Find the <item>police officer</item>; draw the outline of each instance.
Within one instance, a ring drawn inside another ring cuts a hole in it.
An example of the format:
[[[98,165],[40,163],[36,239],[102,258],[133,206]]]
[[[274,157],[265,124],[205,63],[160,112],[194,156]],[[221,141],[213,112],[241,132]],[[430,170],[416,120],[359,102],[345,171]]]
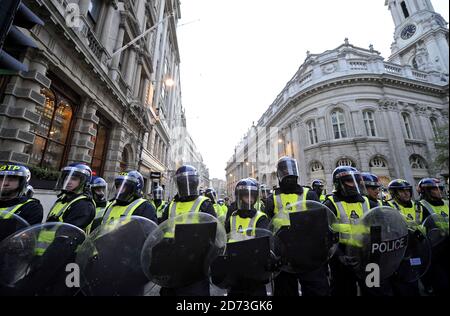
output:
[[[416,204],[412,198],[412,185],[404,179],[393,179],[388,185],[388,189],[389,193],[392,198],[391,200],[387,201],[387,204],[394,209],[398,210],[404,217],[410,226],[414,227],[422,222],[422,215],[419,211]],[[419,281],[407,282],[403,281],[398,278],[395,274],[389,279],[395,296],[420,296],[419,287]]]
[[[371,205],[382,206],[383,206],[383,202],[380,198],[381,186],[379,179],[375,174],[371,173],[364,172],[362,173],[361,173],[367,193],[367,195],[366,195],[371,203]]]
[[[297,183],[299,174],[296,160],[289,157],[281,157],[277,164],[277,175],[279,183],[279,188],[275,190],[273,194],[267,198],[266,213],[270,218],[277,214],[286,210],[290,211],[289,206],[301,201],[311,200],[319,202],[317,194],[313,191],[301,186]],[[329,286],[326,274],[326,267],[322,267],[317,270],[305,273],[291,274],[283,271],[274,279],[274,296],[299,296],[298,285],[298,281],[300,281],[302,293],[303,296],[325,296],[329,295]]]
[[[196,169],[190,165],[183,165],[177,169],[175,176],[177,188],[178,191],[171,202],[167,205],[163,212],[162,221],[184,214],[191,212],[203,212],[211,215],[217,218],[217,216],[212,203],[209,198],[199,195],[198,187],[199,185],[199,175]],[[209,280],[205,279],[188,286],[181,288],[166,288],[162,287],[160,293],[161,296],[181,296],[185,295],[190,296],[210,296]]]
[[[352,226],[357,224],[360,218],[372,208],[378,205],[374,202],[370,202],[366,195],[363,178],[360,173],[356,168],[349,166],[338,166],[333,172],[332,176],[334,188],[333,194],[328,195],[324,203],[336,216],[340,224],[341,229],[347,233],[352,231]],[[331,274],[331,296],[357,296],[357,278],[353,271],[352,262],[348,262],[346,254],[346,247],[356,247],[360,246],[351,238],[351,234],[345,235],[341,231],[341,236],[337,251],[329,262]],[[363,282],[359,282],[362,290],[366,293]]]
[[[316,193],[319,198],[320,202],[324,202],[326,197],[326,195],[322,194],[324,186],[324,185],[323,181],[319,179],[315,179],[314,181],[313,179],[311,186],[314,192],[316,192]]]
[[[61,174],[55,188],[60,191],[58,198],[48,214],[47,222],[62,222],[74,225],[84,230],[86,230],[95,217],[95,206],[91,196],[89,185],[92,177],[92,171],[88,165],[81,163],[72,163],[62,169]]]
[[[433,247],[432,254],[431,265],[428,271],[424,276],[422,280],[426,287],[431,287],[434,294],[438,296],[447,296],[449,293],[450,258],[448,250],[449,248],[449,240],[448,235],[443,242]],[[419,208],[423,215],[424,221],[429,215],[436,214],[446,221],[448,225],[449,208],[448,204],[443,199],[443,186],[439,180],[434,178],[422,178],[418,184],[418,191],[420,195]],[[448,226],[447,227],[446,228],[448,233]]]
[[[41,223],[43,218],[43,208],[39,200],[27,196],[26,194],[29,181],[31,177],[31,174],[28,168],[24,165],[11,163],[0,164],[0,211],[6,212],[17,215],[24,219],[28,224],[32,225]]]
[[[204,193],[205,197],[209,198],[211,202],[218,217],[225,215],[227,214],[222,212],[224,211],[224,210],[220,204],[218,204],[217,199],[217,194],[214,188],[207,188]]]
[[[164,190],[161,186],[157,185],[159,186],[154,187],[153,192],[152,191],[153,198],[151,202],[153,206],[156,210],[158,220],[159,224],[162,217],[164,208],[165,208],[167,203],[164,199]]]
[[[112,221],[133,216],[140,216],[149,219],[154,222],[158,223],[155,207],[150,202],[143,198],[143,194],[144,180],[142,175],[136,170],[131,170],[129,171],[121,172],[115,177],[114,182],[116,192],[114,201],[107,207],[102,220],[102,224],[108,223]]]
[[[93,231],[97,227],[101,224],[101,221],[107,208],[111,202],[107,202],[108,187],[107,183],[102,177],[94,176],[91,181],[90,187],[94,203],[96,207],[96,212],[94,220],[89,229],[89,232]]]
[[[256,235],[255,229],[258,228],[267,229],[269,225],[269,220],[266,214],[254,208],[259,197],[259,191],[257,183],[248,178],[246,179],[242,179],[236,184],[235,191],[235,195],[237,210],[233,212],[230,218],[225,224],[225,229],[227,233],[238,234]],[[266,284],[245,282],[238,287],[232,288],[228,293],[229,296],[237,295],[256,296],[267,296],[265,285]],[[233,240],[229,240],[230,243]]]

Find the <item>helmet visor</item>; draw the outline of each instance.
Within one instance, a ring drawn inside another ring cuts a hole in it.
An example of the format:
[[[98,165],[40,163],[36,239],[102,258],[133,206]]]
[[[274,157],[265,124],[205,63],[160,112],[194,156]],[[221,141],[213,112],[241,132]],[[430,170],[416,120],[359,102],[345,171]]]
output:
[[[161,188],[156,188],[153,192],[153,198],[156,200],[163,200],[163,189]]]
[[[129,202],[132,197],[134,196],[138,182],[137,178],[125,176],[117,176],[114,182],[115,187],[114,196],[114,198],[118,201]]]
[[[91,184],[91,190],[95,200],[100,201],[104,201],[107,199],[108,191],[108,185],[106,184]]]
[[[67,192],[81,193],[88,179],[89,175],[87,171],[82,169],[71,167],[65,167],[62,171],[56,185],[55,190],[59,190]]]
[[[21,196],[26,188],[25,178],[21,176],[12,174],[4,174],[3,171],[0,175],[0,199],[10,199]]]
[[[336,175],[336,179],[341,189],[341,194],[344,196],[353,196],[358,194],[363,195],[367,195],[367,191],[362,177],[360,173],[356,171],[348,171],[340,173]]]
[[[280,161],[277,166],[277,176],[279,181],[281,182],[285,177],[290,176],[299,176],[298,167],[297,162],[296,161],[292,159],[293,160],[288,160]]]
[[[259,198],[258,189],[256,186],[252,186],[240,185],[236,187],[236,197],[237,209],[240,210],[250,210],[254,209],[255,203],[257,203]]]
[[[176,175],[176,180],[178,192],[179,197],[185,197],[189,196],[198,195],[198,186],[199,180],[198,176],[196,172],[185,172]]]

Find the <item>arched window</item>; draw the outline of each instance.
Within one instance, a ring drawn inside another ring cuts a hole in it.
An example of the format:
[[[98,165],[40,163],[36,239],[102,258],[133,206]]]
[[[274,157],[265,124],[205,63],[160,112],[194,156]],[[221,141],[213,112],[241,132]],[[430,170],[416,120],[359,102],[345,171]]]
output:
[[[437,138],[439,137],[439,127],[437,121],[437,119],[433,117],[431,117],[430,120],[431,125],[434,137]]]
[[[342,110],[338,109],[339,110],[334,110],[331,114],[331,119],[333,128],[334,138],[335,139],[346,138],[347,136],[345,124],[344,114]]]
[[[307,125],[309,137],[309,141],[310,145],[314,144],[318,142],[317,133],[315,122],[314,120],[310,120],[305,124]]]
[[[324,169],[323,165],[319,162],[317,161],[313,161],[310,165],[311,172],[316,172],[324,170]]]
[[[351,159],[347,158],[343,158],[339,160],[338,161],[336,165],[336,167],[343,166],[347,166],[356,167],[356,165]]]
[[[120,163],[120,171],[126,171],[126,170],[128,167],[129,160],[129,156],[127,148],[125,147],[122,152]]]
[[[402,113],[403,123],[404,121],[404,126],[406,134],[406,136],[408,139],[412,139],[413,137],[411,126],[411,122],[410,115],[407,113]]]
[[[374,114],[374,112],[372,111],[364,111],[363,113],[363,117],[367,136],[373,136],[373,137],[377,136],[376,129]]]
[[[66,150],[69,132],[73,116],[73,104],[61,95],[52,90],[44,88],[40,91],[46,98],[44,106],[37,106],[36,109],[37,114],[40,115],[40,122],[32,127],[29,131],[35,134],[35,142],[26,146],[25,153],[30,155],[29,164],[55,170],[59,170],[63,162],[65,150]]]
[[[369,164],[370,167],[381,168],[387,168],[387,162],[381,157],[377,156],[372,159]]]
[[[411,155],[409,159],[410,165],[412,169],[427,169],[427,165],[425,161],[421,156],[417,155]]]

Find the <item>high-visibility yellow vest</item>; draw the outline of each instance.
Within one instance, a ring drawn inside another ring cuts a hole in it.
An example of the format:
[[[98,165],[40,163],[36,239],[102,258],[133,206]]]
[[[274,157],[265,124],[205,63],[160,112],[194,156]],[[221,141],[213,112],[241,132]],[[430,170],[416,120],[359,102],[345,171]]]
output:
[[[1,217],[5,219],[11,218],[13,214],[14,214],[24,205],[34,200],[30,198],[22,203],[14,205],[13,206],[0,208],[0,212],[4,212],[8,214],[1,214],[0,217]]]
[[[60,199],[57,200],[52,208],[49,213],[47,219],[51,217],[53,217],[57,218],[59,222],[63,222],[63,216],[65,212],[69,209],[71,205],[80,200],[86,199],[90,200],[90,198],[89,197],[85,195],[81,195],[77,197],[69,202],[64,203],[60,201],[64,198],[64,194]]]
[[[111,222],[115,220],[126,218],[128,218],[132,216],[134,211],[147,200],[143,198],[139,198],[127,205],[122,206],[116,205],[116,201],[114,201],[108,205],[108,206],[105,211],[105,215],[103,217],[102,224],[110,223]]]
[[[366,229],[363,225],[359,225],[359,220],[364,214],[368,213],[370,209],[370,205],[369,201],[367,197],[363,196],[365,202],[348,203],[344,201],[340,201],[336,202],[333,196],[329,196],[328,199],[332,202],[334,206],[337,211],[337,218],[339,221],[339,223],[332,226],[334,230],[340,233],[340,243],[347,244],[353,246],[360,247],[362,246],[359,240],[355,239],[354,236],[363,234],[367,233]]]
[[[326,195],[321,194],[319,198],[320,201],[323,202],[326,200]]]
[[[417,207],[414,201],[410,201],[412,202],[412,206],[411,207],[407,207],[403,206],[399,203],[398,203],[394,200],[388,201],[388,203],[392,208],[399,210],[402,215],[404,216],[408,223],[412,223],[419,224],[423,221],[422,220],[423,215]]]
[[[111,205],[112,202],[110,201],[103,207],[96,207],[96,212],[94,220],[90,223],[86,229],[86,233],[89,234],[90,234],[93,222],[103,217],[107,208]],[[94,203],[95,205],[95,200]]]
[[[441,217],[446,220],[436,222],[436,225],[440,228],[448,233],[449,229],[448,225],[449,207],[448,201],[444,200],[444,204],[440,206],[435,206],[425,200],[420,200],[419,204],[423,205],[421,206],[427,209],[430,215],[436,214],[437,215],[441,216]]]
[[[230,218],[230,233],[231,237],[228,242],[232,242],[237,241],[233,238],[233,234],[241,234],[249,236],[255,236],[256,232],[256,225],[258,221],[261,217],[266,216],[266,214],[262,212],[258,211],[256,213],[253,217],[249,218],[243,218],[239,216],[237,210]]]
[[[303,210],[306,210],[306,201],[307,201],[306,197],[309,189],[305,187],[301,195],[295,194],[286,194],[282,193],[273,195],[274,205],[274,215],[276,215],[280,212],[296,212],[297,210],[296,204],[303,201]]]
[[[222,207],[218,203],[214,203],[213,206],[215,211],[217,215],[217,217],[219,217],[223,215],[222,213],[223,211]]]
[[[158,219],[162,217],[164,209],[167,204],[166,201],[162,200],[160,205],[157,207],[153,199],[149,202],[152,204],[156,211],[157,217]]]
[[[183,202],[179,202],[171,201],[169,208],[169,219],[173,219],[177,216],[185,214],[190,214],[193,216],[187,216],[181,220],[177,221],[176,224],[198,223],[198,219],[194,219],[194,215],[198,213],[203,202],[210,199],[204,196],[198,196],[195,200],[191,201]],[[171,231],[166,232],[164,235],[165,238],[173,238],[174,234],[175,224],[171,227]]]

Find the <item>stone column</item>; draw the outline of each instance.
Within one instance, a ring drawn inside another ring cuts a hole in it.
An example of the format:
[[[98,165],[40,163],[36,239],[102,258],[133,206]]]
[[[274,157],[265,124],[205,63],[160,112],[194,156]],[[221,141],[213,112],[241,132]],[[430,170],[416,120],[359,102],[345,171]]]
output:
[[[133,45],[128,48],[129,50],[129,55],[128,57],[126,70],[124,79],[127,84],[131,87],[133,83],[133,74],[135,70],[136,60],[136,46]]]
[[[39,91],[44,87],[49,88],[51,81],[45,75],[48,69],[48,65],[47,61],[40,51],[29,49],[25,57],[24,63],[29,65],[29,72],[20,72],[16,75],[12,76],[4,92],[4,99],[0,107],[0,161],[8,161],[24,163],[29,163],[29,154],[24,153],[26,146],[34,143],[35,137],[30,131],[33,125],[39,124],[40,117],[35,111],[36,106],[44,106],[45,102],[45,98]]]
[[[100,36],[100,40],[102,44],[106,49],[107,47],[108,49],[110,40],[109,37],[111,34],[112,23],[114,18],[115,13],[114,11],[118,8],[115,5],[114,1],[107,1],[105,5],[106,7],[106,16],[103,24],[102,31]]]
[[[121,56],[126,51],[122,51],[122,52],[115,55],[112,60],[110,67],[109,75],[113,81],[116,81],[119,75],[120,70],[119,69],[119,64]],[[117,51],[118,50],[123,46],[123,42],[125,30],[125,15],[121,13],[121,16],[119,28],[115,46],[113,52]]]
[[[305,130],[305,126],[304,122],[300,119],[299,119],[296,124],[297,135],[298,139],[298,143],[297,158],[299,170],[299,182],[300,184],[307,180],[307,171],[308,165],[307,167],[305,156],[304,149],[306,146],[306,138],[301,136],[301,130]]]
[[[73,133],[72,140],[68,157],[68,163],[77,162],[83,162],[90,164],[92,160],[93,151],[95,146],[94,139],[93,139],[97,134],[96,126],[99,122],[99,118],[96,114],[98,107],[94,100],[87,98],[83,103],[75,118],[75,127]]]
[[[120,170],[120,162],[124,148],[126,137],[126,127],[119,123],[116,123],[112,128],[107,149],[107,153],[104,170],[104,175],[105,179],[108,183],[112,183],[114,178]]]
[[[134,97],[136,100],[139,96],[139,92],[141,83],[141,76],[143,60],[141,56],[140,55],[137,59],[137,69],[135,74],[134,85]]]

